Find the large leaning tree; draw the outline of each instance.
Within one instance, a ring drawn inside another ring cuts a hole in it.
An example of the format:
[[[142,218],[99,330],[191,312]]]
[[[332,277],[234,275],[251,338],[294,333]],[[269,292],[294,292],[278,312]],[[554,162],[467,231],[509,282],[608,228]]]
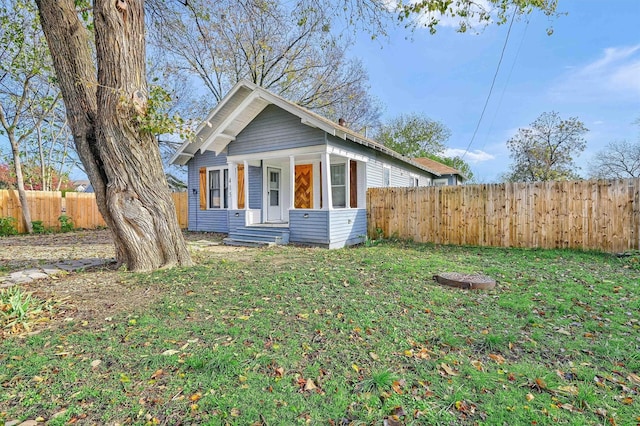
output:
[[[87,0],[36,0],[44,32],[49,46],[77,151],[95,190],[99,208],[114,237],[117,259],[133,271],[145,271],[176,265],[188,265],[192,263],[177,221],[175,210],[168,189],[157,144],[153,136],[154,126],[148,122],[149,102],[145,68],[145,21],[143,0],[93,0],[93,37],[80,19],[76,5],[89,8]],[[507,12],[515,7],[520,13],[528,13],[533,7],[549,15],[555,13],[557,0],[491,0],[480,2],[476,0],[421,0],[411,9],[394,11],[397,17],[434,10],[466,19],[475,15],[468,10],[471,5],[493,5],[499,23]],[[388,2],[381,0],[348,0],[339,2],[308,0],[309,7],[325,7],[345,14],[348,23],[371,19],[375,22],[390,9]],[[186,6],[188,0],[176,0]],[[476,17],[486,17],[482,11]],[[95,52],[91,47],[95,38]],[[361,23],[360,28],[371,27]]]
[[[191,259],[178,224],[175,209],[167,184],[156,140],[152,130],[145,118],[149,107],[145,66],[144,2],[137,0],[96,0],[93,5],[95,48],[95,62],[93,56],[90,33],[80,20],[74,0],[36,0],[41,18],[41,22],[51,53],[77,151],[96,193],[97,204],[114,238],[117,260],[132,271],[146,271],[177,265],[192,265]]]

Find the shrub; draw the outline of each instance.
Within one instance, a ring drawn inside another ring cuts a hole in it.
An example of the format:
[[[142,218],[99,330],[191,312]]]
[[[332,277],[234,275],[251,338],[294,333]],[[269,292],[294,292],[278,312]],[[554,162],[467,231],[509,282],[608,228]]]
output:
[[[16,235],[18,233],[16,225],[16,219],[12,217],[0,217],[0,236]]]
[[[60,231],[63,232],[69,232],[74,230],[74,227],[72,219],[68,216],[66,215],[62,215],[57,219],[60,223]]]
[[[31,221],[32,225],[33,233],[36,234],[42,234],[47,233],[47,228],[44,226],[43,221],[39,220],[35,221]]]

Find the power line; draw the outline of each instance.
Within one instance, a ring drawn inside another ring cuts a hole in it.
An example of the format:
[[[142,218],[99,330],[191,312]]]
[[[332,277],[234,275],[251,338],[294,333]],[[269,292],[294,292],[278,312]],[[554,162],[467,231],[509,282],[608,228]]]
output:
[[[470,148],[476,136],[485,113],[497,78],[504,55],[508,42],[515,17],[519,9],[520,8],[516,7],[512,16],[508,29],[505,40],[492,82],[480,117],[477,124],[471,139],[461,158],[464,159]]]
[[[526,25],[524,30],[515,56],[504,86],[493,117],[483,145],[482,149],[483,151],[485,147],[487,142],[488,137],[492,130],[500,108],[503,99],[511,77],[521,50],[527,31],[529,23],[528,18],[526,21]]]

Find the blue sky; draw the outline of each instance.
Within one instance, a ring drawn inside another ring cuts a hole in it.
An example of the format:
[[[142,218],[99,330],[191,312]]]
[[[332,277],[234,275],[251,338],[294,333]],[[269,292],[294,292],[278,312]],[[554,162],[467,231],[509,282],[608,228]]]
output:
[[[509,167],[510,160],[506,142],[519,128],[526,127],[543,112],[556,111],[563,118],[578,117],[590,131],[586,134],[587,148],[577,160],[583,174],[590,158],[612,140],[620,139],[639,140],[640,127],[632,123],[640,117],[640,0],[559,0],[559,11],[568,13],[552,20],[538,12],[514,22],[496,82],[484,118],[465,158],[470,163],[478,182],[496,182]],[[448,143],[451,153],[461,155],[468,147],[485,103],[507,34],[508,24],[489,26],[477,35],[456,33],[453,28],[442,26],[434,36],[424,29],[411,34],[404,30],[393,31],[387,40],[373,42],[365,34],[359,38],[351,53],[362,60],[370,76],[371,91],[385,107],[384,120],[402,113],[419,112],[448,126],[453,133]],[[553,36],[546,35],[549,27],[554,28]]]
[[[587,149],[576,161],[584,174],[587,162],[610,141],[622,139],[639,140],[640,126],[632,124],[640,117],[640,0],[559,0],[559,11],[568,13],[552,20],[540,13],[535,13],[514,22],[493,92],[476,136],[469,146],[485,102],[507,36],[508,24],[500,26],[490,25],[477,35],[456,33],[453,28],[441,24],[436,35],[430,35],[426,28],[413,33],[400,29],[391,32],[389,38],[372,41],[368,34],[361,34],[350,53],[363,61],[370,77],[371,91],[385,107],[383,121],[402,113],[419,112],[443,123],[451,129],[452,135],[448,143],[451,155],[461,155],[470,147],[464,158],[470,163],[477,182],[496,182],[509,167],[510,160],[506,142],[519,128],[529,126],[542,112],[557,111],[562,118],[577,117],[591,130],[586,135]],[[0,135],[0,152],[9,153],[7,144]],[[547,36],[548,27],[554,27],[553,35]],[[80,178],[81,173],[74,173],[74,178]]]

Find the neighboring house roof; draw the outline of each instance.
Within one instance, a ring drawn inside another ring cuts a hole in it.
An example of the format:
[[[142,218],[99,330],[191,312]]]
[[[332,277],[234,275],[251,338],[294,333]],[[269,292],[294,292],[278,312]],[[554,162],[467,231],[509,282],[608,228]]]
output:
[[[300,118],[302,123],[322,130],[331,135],[371,148],[437,176],[442,174],[428,166],[414,161],[362,135],[297,105],[254,84],[244,80],[237,83],[213,110],[196,130],[194,140],[186,142],[180,147],[169,161],[174,164],[185,165],[199,151],[211,150],[218,154],[259,114],[269,105],[273,104]]]
[[[423,165],[428,168],[433,169],[441,175],[451,175],[456,174],[464,178],[461,172],[456,169],[426,157],[422,157],[420,158],[413,158],[413,161]]]

